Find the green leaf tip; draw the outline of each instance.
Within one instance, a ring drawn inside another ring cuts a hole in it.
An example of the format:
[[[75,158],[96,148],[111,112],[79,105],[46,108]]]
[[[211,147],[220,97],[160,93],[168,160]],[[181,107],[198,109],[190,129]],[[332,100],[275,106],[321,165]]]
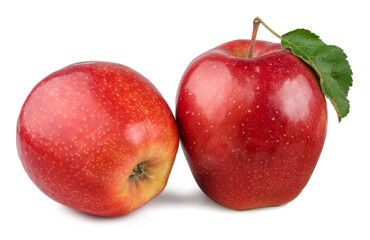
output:
[[[321,89],[324,95],[329,98],[337,113],[339,121],[340,122],[342,118],[348,115],[350,108],[349,101],[347,98],[349,89],[352,85],[352,71],[348,62],[347,57],[343,50],[337,46],[325,44],[317,35],[305,29],[297,29],[282,35],[281,44],[283,49],[290,48],[294,55],[300,58],[313,68],[319,77]]]

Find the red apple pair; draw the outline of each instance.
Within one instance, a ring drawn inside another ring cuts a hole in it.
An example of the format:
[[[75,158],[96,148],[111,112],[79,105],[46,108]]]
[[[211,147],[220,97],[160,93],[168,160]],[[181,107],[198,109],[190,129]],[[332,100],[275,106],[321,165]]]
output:
[[[205,194],[218,203],[229,208],[240,210],[285,204],[297,197],[307,183],[317,163],[326,136],[327,114],[326,102],[317,75],[307,64],[287,50],[283,50],[280,44],[255,40],[256,30],[253,41],[241,40],[229,42],[210,50],[196,58],[187,68],[179,85],[177,96],[176,117],[184,152],[196,181]],[[166,184],[176,155],[179,139],[178,130],[173,116],[166,102],[151,83],[135,71],[122,65],[103,62],[85,62],[71,65],[48,76],[33,89],[22,108],[17,124],[17,144],[19,155],[26,171],[35,184],[47,195],[57,201],[80,211],[103,216],[115,216],[127,214],[143,205],[162,191]],[[317,46],[316,35],[312,35]]]

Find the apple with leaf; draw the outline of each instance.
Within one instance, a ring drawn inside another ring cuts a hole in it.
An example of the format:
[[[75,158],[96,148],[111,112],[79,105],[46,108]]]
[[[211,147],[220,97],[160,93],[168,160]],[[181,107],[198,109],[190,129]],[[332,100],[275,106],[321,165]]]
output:
[[[297,29],[281,36],[276,33],[257,17],[254,22],[254,28],[251,40],[238,40],[225,43],[204,53],[192,61],[186,70],[179,85],[177,96],[176,117],[178,123],[182,146],[195,180],[203,192],[216,202],[231,209],[242,210],[285,204],[298,196],[311,177],[323,147],[326,135],[328,114],[325,97],[329,99],[337,112],[339,121],[349,113],[349,102],[346,97],[352,82],[352,73],[343,50],[338,47],[324,44],[318,36],[305,29]],[[281,44],[255,40],[260,23],[281,40]]]

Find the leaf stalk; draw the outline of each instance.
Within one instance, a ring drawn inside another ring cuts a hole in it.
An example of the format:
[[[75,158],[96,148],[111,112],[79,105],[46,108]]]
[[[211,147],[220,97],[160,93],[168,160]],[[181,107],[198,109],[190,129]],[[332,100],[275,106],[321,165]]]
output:
[[[268,30],[274,35],[278,38],[281,39],[283,39],[281,38],[283,37],[278,34],[273,30],[263,21],[258,17],[256,17],[254,21],[258,21],[259,22]]]

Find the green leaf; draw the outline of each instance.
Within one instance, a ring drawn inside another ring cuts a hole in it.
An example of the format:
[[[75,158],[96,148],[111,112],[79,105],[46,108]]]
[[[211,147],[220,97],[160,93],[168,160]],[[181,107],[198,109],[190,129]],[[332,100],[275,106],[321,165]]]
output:
[[[352,72],[349,64],[346,59],[347,57],[341,48],[331,45],[327,45],[315,34],[305,29],[297,29],[282,35],[281,44],[283,49],[289,48],[297,56],[303,60],[314,69],[320,78],[320,83],[323,94],[329,98],[337,112],[339,121],[349,113],[349,102],[347,98],[349,89],[352,84]]]

